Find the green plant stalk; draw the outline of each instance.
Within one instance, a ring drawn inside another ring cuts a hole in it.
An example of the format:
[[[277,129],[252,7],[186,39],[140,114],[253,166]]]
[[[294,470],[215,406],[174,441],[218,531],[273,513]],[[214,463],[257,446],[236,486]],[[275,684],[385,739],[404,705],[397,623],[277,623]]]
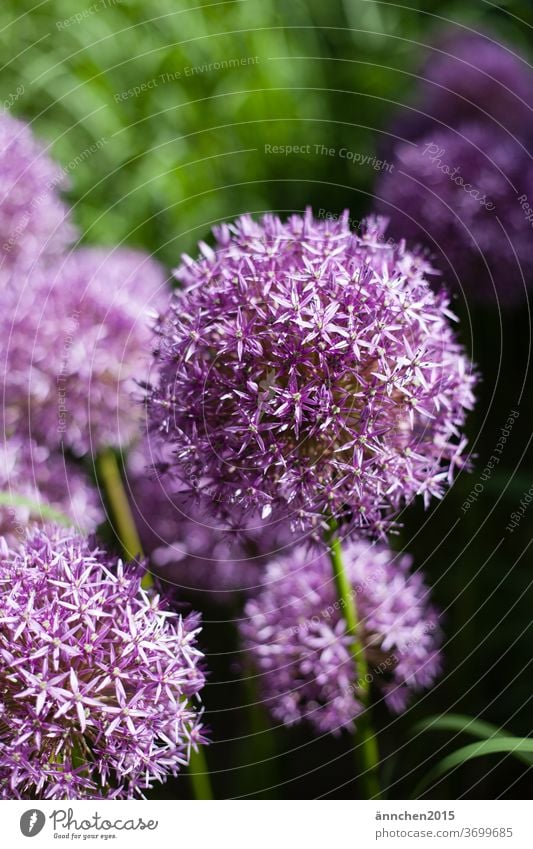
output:
[[[368,666],[363,646],[358,637],[359,623],[356,601],[344,567],[341,543],[337,534],[337,523],[330,519],[326,540],[329,552],[337,595],[347,627],[347,632],[351,639],[349,649],[357,669],[359,697],[363,705],[364,710],[356,719],[355,745],[356,752],[362,772],[360,778],[366,799],[381,798],[381,793],[378,768],[379,754],[377,738],[372,728],[369,700],[370,682],[368,676]]]
[[[97,457],[96,465],[98,477],[102,485],[110,507],[114,524],[113,528],[122,548],[124,556],[128,561],[144,557],[142,547],[128,499],[125,491],[121,473],[115,452],[111,449],[107,449]],[[142,588],[149,589],[153,584],[153,580],[151,575],[147,570],[142,579]]]
[[[203,748],[200,745],[197,750],[192,749],[189,764],[189,776],[195,800],[213,800],[209,772]]]
[[[97,476],[103,488],[111,509],[114,523],[114,529],[119,541],[126,559],[131,560],[144,557],[142,547],[133,516],[124,486],[121,473],[115,452],[111,449],[107,449],[98,456],[96,463]],[[205,756],[200,745],[197,752],[191,750],[189,773],[195,799],[212,799],[209,774]],[[141,585],[145,590],[153,586],[153,578],[147,570],[142,579]]]

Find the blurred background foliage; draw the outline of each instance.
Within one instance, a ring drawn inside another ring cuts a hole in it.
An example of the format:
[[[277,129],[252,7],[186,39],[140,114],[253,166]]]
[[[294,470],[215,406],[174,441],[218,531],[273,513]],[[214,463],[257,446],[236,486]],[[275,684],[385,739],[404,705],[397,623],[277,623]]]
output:
[[[242,211],[297,209],[309,204],[336,209],[348,204],[356,214],[369,207],[375,171],[336,156],[314,155],[314,144],[372,154],[389,122],[392,107],[406,100],[429,44],[449,18],[476,28],[488,26],[526,50],[528,32],[517,20],[491,4],[455,2],[418,3],[419,8],[362,0],[292,0],[291,4],[262,0],[191,4],[190,10],[172,0],[148,4],[135,0],[103,0],[74,4],[68,0],[6,0],[0,5],[1,87],[4,101],[23,83],[24,91],[12,110],[34,121],[36,133],[50,142],[54,154],[69,170],[77,219],[87,240],[113,243],[124,240],[147,247],[172,265],[181,249],[191,248],[213,221],[232,217]],[[265,153],[265,145],[311,145],[311,154],[284,156]],[[255,60],[247,65],[202,71],[202,66],[236,59]],[[500,4],[515,15],[528,14],[530,3]],[[124,92],[144,84],[153,86],[122,100]],[[93,144],[101,145],[96,154],[87,154]]]
[[[491,32],[531,57],[532,3],[528,2],[414,2],[398,5],[370,0],[290,0],[239,0],[185,5],[174,0],[73,3],[69,0],[3,0],[0,6],[1,97],[16,115],[27,118],[69,173],[76,220],[87,243],[125,243],[143,247],[172,267],[215,223],[246,211],[298,211],[308,204],[335,212],[349,206],[355,219],[371,209],[376,170],[334,155],[315,155],[314,144],[371,155],[380,149],[396,105],[409,102],[420,66],[449,20]],[[418,507],[406,512],[404,528],[392,545],[409,549],[434,586],[435,600],[445,609],[446,667],[442,681],[409,712],[398,720],[382,715],[382,749],[392,797],[404,798],[432,762],[469,739],[448,734],[408,738],[416,719],[449,710],[478,715],[521,735],[531,732],[531,572],[530,531],[533,507],[512,535],[504,530],[533,476],[522,457],[531,437],[530,417],[519,400],[530,353],[530,321],[525,305],[508,317],[475,305],[469,312],[463,311],[461,333],[483,375],[478,407],[468,423],[477,458],[474,473],[462,475],[443,501],[426,514]],[[307,729],[267,731],[264,718],[241,707],[254,699],[240,684],[232,629],[219,622],[220,612],[206,610],[205,646],[209,654],[211,682],[207,689],[208,717],[216,743],[208,750],[218,795],[343,796],[351,794],[352,756],[349,737],[314,739]],[[529,772],[510,757],[495,756],[465,766],[433,791],[435,798],[515,796],[531,793]],[[521,409],[502,462],[471,509],[463,513],[461,506],[476,483],[512,409]],[[265,152],[265,145],[311,145],[311,153],[286,156]],[[187,793],[182,780],[177,789],[170,783],[160,792],[170,797]],[[274,752],[279,755],[274,772],[270,769]],[[264,788],[283,781],[275,792]],[[204,67],[226,62],[220,69]]]

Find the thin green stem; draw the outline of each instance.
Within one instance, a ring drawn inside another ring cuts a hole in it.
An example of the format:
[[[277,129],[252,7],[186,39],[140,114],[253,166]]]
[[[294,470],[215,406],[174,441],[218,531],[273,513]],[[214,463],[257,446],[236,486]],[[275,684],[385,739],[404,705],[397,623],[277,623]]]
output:
[[[118,538],[123,551],[124,557],[128,560],[143,558],[143,551],[128,498],[124,486],[121,473],[115,452],[111,449],[107,449],[98,456],[96,464],[98,476],[105,492],[111,510],[115,533]],[[151,574],[146,570],[142,580],[142,587],[147,590],[154,584]]]
[[[210,780],[210,775],[202,745],[196,751],[192,749],[189,764],[189,776],[193,790],[193,795],[196,800],[212,800],[213,797]]]
[[[96,462],[97,475],[106,495],[112,515],[115,531],[123,551],[126,560],[140,559],[144,557],[142,547],[123,482],[122,476],[115,452],[110,448],[99,455]],[[196,799],[212,799],[209,772],[201,745],[196,753],[192,749],[189,766],[189,774]],[[142,579],[141,585],[145,590],[153,587],[153,577],[147,570]]]
[[[332,518],[328,523],[328,529],[326,536],[337,595],[347,627],[347,633],[351,637],[349,649],[357,670],[357,684],[358,694],[364,708],[363,712],[357,717],[355,738],[357,754],[363,771],[360,777],[366,798],[381,798],[378,768],[379,754],[376,736],[372,728],[369,700],[371,678],[368,673],[368,666],[363,646],[359,636],[359,620],[355,595],[348,579],[343,563],[341,542],[337,532],[337,523]]]

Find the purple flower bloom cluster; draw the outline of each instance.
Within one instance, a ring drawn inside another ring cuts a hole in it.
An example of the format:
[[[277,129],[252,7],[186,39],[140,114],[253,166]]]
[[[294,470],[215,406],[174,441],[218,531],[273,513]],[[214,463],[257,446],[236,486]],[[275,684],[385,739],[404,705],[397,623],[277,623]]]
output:
[[[14,436],[0,445],[0,489],[2,497],[0,504],[0,535],[6,537],[11,545],[22,538],[29,522],[45,522],[49,520],[56,510],[85,532],[91,532],[104,520],[104,513],[98,491],[91,485],[83,470],[65,456],[38,445],[33,440],[23,437]]]
[[[533,272],[533,242],[531,229],[513,188],[518,186],[527,197],[533,198],[533,161],[525,154],[517,155],[516,143],[506,134],[494,130],[490,132],[481,123],[459,126],[457,132],[439,131],[421,139],[417,147],[407,143],[396,149],[397,169],[381,176],[376,193],[381,200],[380,207],[390,218],[391,234],[400,234],[414,243],[425,243],[436,256],[439,266],[445,270],[447,280],[477,299],[488,301],[496,295],[504,302],[511,302],[523,296]]]
[[[19,279],[15,276],[3,297],[6,308],[1,319],[6,347],[2,364],[5,382],[4,400],[8,432],[25,430],[40,442],[54,448],[61,443],[78,455],[95,454],[109,446],[126,445],[138,435],[142,408],[138,383],[147,380],[152,342],[151,317],[167,288],[163,269],[146,254],[134,250],[85,248],[72,253],[51,268],[37,270],[21,292]]]
[[[69,220],[69,211],[57,192],[67,186],[63,170],[50,159],[42,145],[35,139],[28,125],[3,112],[0,115],[0,281],[14,265],[22,265],[21,271],[34,261],[48,259],[59,254],[75,238],[75,231]]]
[[[470,365],[450,328],[448,300],[444,292],[434,294],[428,282],[429,264],[400,245],[384,242],[384,221],[370,218],[360,236],[350,232],[347,213],[338,221],[316,221],[309,209],[304,216],[292,215],[285,224],[272,214],[257,222],[245,215],[233,224],[215,228],[215,250],[202,243],[200,259],[185,258],[176,275],[185,288],[175,293],[159,324],[159,381],[148,398],[149,423],[175,451],[173,472],[184,485],[229,513],[238,506],[260,508],[264,517],[278,509],[303,528],[317,526],[327,513],[350,519],[352,527],[382,532],[393,514],[418,494],[440,496],[445,483],[464,462],[465,440],[460,436],[466,412],[472,405],[474,379]]]
[[[159,474],[165,447],[156,448],[146,442],[131,452],[128,463],[128,486],[132,508],[145,554],[149,556],[151,569],[164,584],[174,585],[181,592],[199,594],[216,603],[235,602],[237,593],[250,591],[260,584],[264,564],[268,558],[286,551],[298,541],[298,536],[292,534],[287,522],[270,517],[268,522],[261,521],[260,516],[247,516],[244,523],[238,524],[240,517],[236,514],[234,523],[217,519],[209,509],[209,504],[193,504],[179,491],[180,483],[172,476]]]
[[[533,75],[527,62],[514,52],[512,48],[486,34],[452,29],[434,45],[431,56],[419,73],[422,83],[416,91],[413,107],[403,112],[393,126],[394,135],[400,138],[414,140],[427,136],[429,132],[453,128],[465,122],[480,121],[486,125],[488,133],[503,128],[525,143],[533,137]]]
[[[394,237],[405,237],[413,243],[425,245],[434,253],[436,263],[445,273],[447,281],[474,299],[489,302],[496,296],[503,302],[513,303],[522,297],[533,276],[533,248],[530,223],[524,210],[533,197],[533,161],[528,151],[528,143],[533,137],[533,75],[525,62],[486,36],[466,34],[448,38],[422,71],[423,82],[418,91],[418,110],[402,116],[392,129],[395,136],[404,139],[388,152],[394,157],[394,168],[380,176],[376,189],[379,210],[390,217],[390,231]]]
[[[84,797],[131,798],[140,795],[156,781],[163,781],[188,763],[191,747],[202,741],[201,710],[194,704],[204,683],[201,654],[195,644],[199,626],[198,616],[182,617],[165,609],[157,596],[151,597],[140,588],[140,569],[115,562],[72,532],[49,527],[32,531],[18,550],[9,550],[4,542],[0,557],[0,791],[3,798],[75,799]]]
[[[240,630],[245,648],[255,668],[266,705],[276,719],[288,726],[306,719],[320,732],[334,732],[351,727],[363,708],[357,664],[351,656],[341,604],[337,599],[328,554],[299,547],[285,557],[273,561],[267,569],[262,592],[247,602]],[[413,693],[430,686],[440,670],[441,661],[438,649],[441,639],[438,614],[428,601],[429,592],[420,573],[409,574],[411,557],[395,555],[384,546],[356,541],[348,544],[344,554],[347,574],[357,605],[360,624],[358,639],[363,646],[372,682],[392,712],[399,713],[405,709]]]

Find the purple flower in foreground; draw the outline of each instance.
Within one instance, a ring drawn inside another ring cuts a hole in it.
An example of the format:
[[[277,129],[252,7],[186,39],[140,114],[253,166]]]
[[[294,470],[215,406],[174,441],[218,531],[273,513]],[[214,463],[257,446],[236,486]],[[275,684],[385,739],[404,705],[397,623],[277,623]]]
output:
[[[188,763],[191,747],[203,742],[200,711],[194,703],[205,681],[201,666],[202,655],[195,644],[200,622],[195,614],[185,619],[164,609],[157,596],[150,596],[140,588],[140,568],[116,562],[78,536],[53,527],[33,530],[18,550],[8,550],[4,541],[0,557],[0,792],[3,798],[130,798],[141,795],[157,781],[164,781]]]
[[[132,250],[115,250],[87,248],[73,253],[52,268],[33,274],[26,286],[15,274],[3,296],[3,337],[6,348],[2,365],[5,383],[5,402],[8,432],[27,430],[40,442],[55,448],[60,442],[77,454],[96,453],[109,446],[126,445],[137,435],[142,411],[138,384],[146,381],[151,360],[152,331],[150,326],[158,304],[165,301],[166,285],[164,270],[146,254]]]
[[[518,196],[533,199],[533,161],[507,134],[479,123],[458,126],[457,131],[437,131],[421,139],[417,145],[399,145],[396,151],[396,169],[381,176],[376,189],[380,210],[390,217],[390,229],[393,236],[402,236],[417,244],[424,244],[434,253],[447,281],[464,290],[467,297],[487,301],[496,297],[505,302],[516,301],[525,294],[524,280],[530,286],[533,270],[533,242],[531,226]]]
[[[128,487],[132,508],[144,551],[150,558],[150,568],[164,584],[173,585],[181,591],[198,593],[217,603],[228,603],[235,600],[236,593],[249,591],[260,585],[262,572],[266,559],[286,551],[298,540],[298,536],[291,533],[288,522],[271,518],[266,523],[257,515],[247,516],[244,522],[221,521],[208,510],[209,504],[192,504],[179,490],[179,482],[166,475],[161,477],[153,466],[161,466],[161,453],[145,441],[140,447],[132,451],[128,460]]]
[[[66,457],[37,444],[32,440],[14,436],[0,445],[0,488],[2,495],[0,506],[0,535],[6,537],[11,545],[25,536],[25,529],[30,521],[48,522],[56,510],[85,532],[92,532],[105,518],[98,490],[91,485],[83,470]]]
[[[216,250],[201,244],[202,255],[196,262],[186,256],[176,275],[186,288],[176,292],[160,323],[159,380],[147,401],[150,424],[174,450],[173,473],[192,491],[209,499],[224,512],[260,507],[262,517],[278,511],[304,528],[316,526],[327,512],[350,519],[352,527],[381,530],[395,513],[418,493],[441,496],[445,481],[464,463],[461,431],[467,410],[472,406],[474,377],[449,325],[448,299],[444,293],[434,294],[427,281],[430,266],[403,246],[383,242],[384,221],[369,219],[360,237],[349,230],[347,211],[339,221],[316,221],[309,209],[303,217],[294,214],[285,224],[272,214],[255,223],[248,215],[231,224],[215,228]]]
[[[277,720],[288,725],[307,719],[319,732],[335,732],[344,727],[351,728],[362,708],[357,665],[351,656],[341,604],[337,599],[328,555],[303,547],[285,557],[272,562],[266,572],[262,593],[247,602],[240,628],[245,647],[255,668],[266,706]],[[344,553],[347,575],[356,599],[360,623],[359,639],[364,648],[370,677],[391,711],[398,713],[405,709],[413,693],[430,686],[440,671],[440,634],[438,614],[428,601],[429,592],[420,573],[409,574],[411,557],[398,557],[384,547],[359,541],[348,544]]]
[[[3,112],[0,115],[0,279],[4,277],[4,272],[16,265],[26,268],[37,259],[43,260],[58,255],[75,236],[75,232],[68,219],[69,212],[67,207],[59,197],[58,190],[65,187],[67,181],[61,168],[50,159],[43,146],[34,137],[28,125]]]

